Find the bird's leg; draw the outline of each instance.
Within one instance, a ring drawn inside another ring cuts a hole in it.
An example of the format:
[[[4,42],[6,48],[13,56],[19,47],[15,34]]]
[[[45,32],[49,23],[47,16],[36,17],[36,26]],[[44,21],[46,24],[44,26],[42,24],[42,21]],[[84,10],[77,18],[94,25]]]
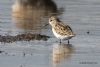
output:
[[[68,43],[69,45],[69,41],[68,39]]]
[[[60,45],[61,43],[61,38],[60,40]]]

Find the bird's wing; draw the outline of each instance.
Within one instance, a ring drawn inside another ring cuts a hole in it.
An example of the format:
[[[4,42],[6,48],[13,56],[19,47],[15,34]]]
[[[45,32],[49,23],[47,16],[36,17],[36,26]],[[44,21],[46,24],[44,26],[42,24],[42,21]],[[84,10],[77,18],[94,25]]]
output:
[[[56,32],[62,35],[72,35],[73,33],[72,29],[69,27],[71,26],[65,25],[64,24],[60,22],[60,23],[57,24],[55,28]]]

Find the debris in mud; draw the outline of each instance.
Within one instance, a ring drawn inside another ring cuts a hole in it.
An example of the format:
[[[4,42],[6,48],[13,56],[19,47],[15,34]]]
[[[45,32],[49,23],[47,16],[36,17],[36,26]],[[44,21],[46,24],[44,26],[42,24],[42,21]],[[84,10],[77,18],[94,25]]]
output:
[[[87,31],[87,34],[90,34],[90,31]]]
[[[3,53],[5,51],[0,51],[0,53]]]
[[[26,34],[21,34],[14,36],[9,35],[5,36],[0,35],[0,42],[9,43],[11,43],[17,41],[24,41],[37,40],[42,40],[47,41],[48,37],[49,39],[50,37],[45,35],[35,34],[28,33]]]

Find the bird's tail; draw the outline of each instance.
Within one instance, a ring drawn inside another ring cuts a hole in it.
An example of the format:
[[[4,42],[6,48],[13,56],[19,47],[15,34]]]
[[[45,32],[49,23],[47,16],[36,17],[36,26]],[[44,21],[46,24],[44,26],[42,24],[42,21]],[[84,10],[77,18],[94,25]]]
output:
[[[76,34],[71,34],[70,37],[74,37],[75,35]]]

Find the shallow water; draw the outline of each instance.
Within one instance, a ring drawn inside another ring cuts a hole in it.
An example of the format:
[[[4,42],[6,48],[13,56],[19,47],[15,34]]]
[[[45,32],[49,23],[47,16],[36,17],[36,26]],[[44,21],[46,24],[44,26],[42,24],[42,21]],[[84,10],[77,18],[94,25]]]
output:
[[[21,11],[12,10],[13,5],[15,5],[15,0],[0,0],[0,35],[8,35],[15,36],[19,34],[28,33],[30,33],[41,34],[46,35],[51,37],[46,41],[40,40],[22,41],[18,41],[10,43],[6,43],[2,42],[0,44],[0,66],[3,67],[67,67],[65,66],[70,67],[99,67],[100,65],[100,45],[99,47],[100,41],[100,18],[100,1],[98,0],[54,0],[57,6],[57,8],[58,9],[54,11],[54,8],[48,9],[48,11],[43,8],[43,6],[42,5],[40,9],[39,7],[41,6],[33,6],[34,11],[30,7],[26,9],[23,7]],[[44,25],[48,23],[47,19],[47,15],[48,16],[54,12],[58,11],[57,10],[59,11],[62,13],[58,15],[61,20],[66,24],[70,25],[75,33],[77,35],[70,40],[70,44],[67,44],[67,41],[63,41],[63,43],[61,44],[59,44],[59,40],[52,35],[51,27],[49,26],[44,27]],[[38,7],[38,9],[36,8],[34,7]],[[48,5],[46,8],[49,7]]]

